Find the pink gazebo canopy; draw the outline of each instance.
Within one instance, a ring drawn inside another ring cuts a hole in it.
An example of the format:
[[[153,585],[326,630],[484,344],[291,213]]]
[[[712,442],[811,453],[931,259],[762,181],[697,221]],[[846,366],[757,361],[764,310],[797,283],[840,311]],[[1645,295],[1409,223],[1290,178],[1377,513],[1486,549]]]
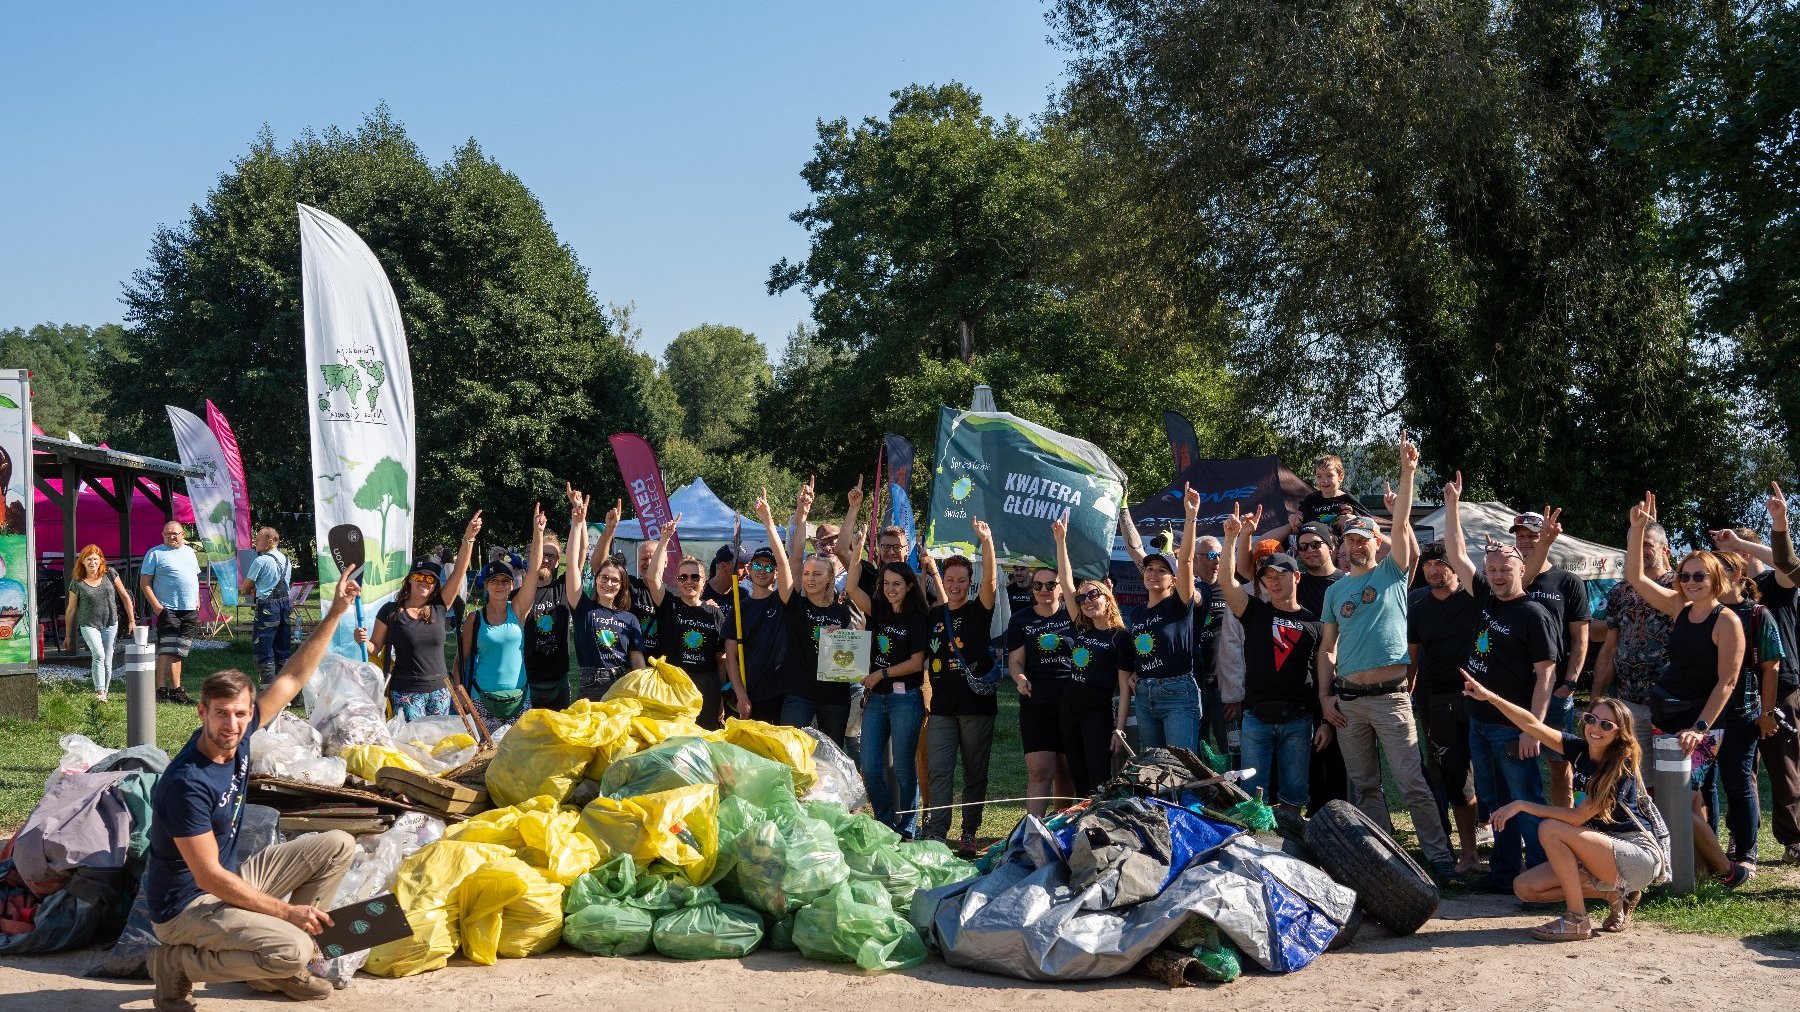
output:
[[[120,555],[118,514],[85,481],[76,504],[77,549],[91,543],[96,545],[111,559]],[[139,493],[134,493],[131,506],[130,526],[132,555],[138,557],[161,540],[161,529],[165,521],[162,511]],[[64,544],[64,526],[61,512],[42,491],[34,489],[35,503],[34,527],[39,555],[61,556]],[[178,492],[173,496],[174,518],[185,524],[194,524],[195,516],[188,496]],[[52,479],[45,482],[60,492],[62,481]],[[97,479],[111,493],[112,480]]]

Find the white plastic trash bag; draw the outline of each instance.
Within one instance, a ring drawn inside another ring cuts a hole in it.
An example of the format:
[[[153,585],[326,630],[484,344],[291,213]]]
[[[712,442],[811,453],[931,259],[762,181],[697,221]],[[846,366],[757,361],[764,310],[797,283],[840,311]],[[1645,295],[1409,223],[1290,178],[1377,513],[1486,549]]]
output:
[[[373,664],[355,661],[328,652],[322,659],[317,671],[303,689],[309,724],[321,734],[323,755],[336,756],[347,746],[359,744],[393,746],[388,729],[382,695],[383,678],[380,669]]]

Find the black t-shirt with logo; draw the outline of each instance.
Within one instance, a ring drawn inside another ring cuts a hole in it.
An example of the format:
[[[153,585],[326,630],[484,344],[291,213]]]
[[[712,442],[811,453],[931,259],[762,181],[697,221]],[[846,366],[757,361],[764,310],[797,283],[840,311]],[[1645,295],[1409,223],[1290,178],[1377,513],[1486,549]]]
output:
[[[1060,682],[1070,676],[1073,626],[1069,613],[1060,608],[1050,616],[1040,615],[1033,607],[1013,614],[1006,632],[1006,650],[1009,655],[1013,650],[1024,648],[1023,673],[1029,682]]]
[[[1216,585],[1196,581],[1196,596],[1193,614],[1193,670],[1197,679],[1207,685],[1217,680],[1213,662],[1216,655],[1218,639],[1227,608],[1223,595]]]
[[[1331,585],[1343,577],[1342,570],[1334,570],[1329,576],[1317,576],[1307,572],[1302,572],[1297,593],[1297,602],[1303,609],[1318,615],[1323,614],[1325,597]]]
[[[615,669],[630,668],[630,651],[645,652],[640,623],[633,611],[608,607],[600,604],[586,593],[576,602],[574,622],[577,665],[584,668]]]
[[[1068,685],[1065,691],[1064,704],[1074,706],[1109,705],[1118,688],[1118,674],[1120,670],[1130,670],[1132,653],[1131,636],[1125,628],[1099,629],[1078,627],[1074,627],[1071,639],[1071,667]]]
[[[1556,660],[1556,630],[1551,617],[1544,607],[1524,595],[1506,602],[1495,598],[1485,580],[1477,579],[1474,597],[1480,610],[1465,667],[1478,682],[1519,707],[1530,710],[1536,684],[1535,663]],[[1470,701],[1469,715],[1485,724],[1511,724],[1490,702]]]
[[[560,678],[566,675],[569,664],[569,631],[571,610],[562,578],[558,577],[537,588],[532,606],[524,622],[524,659],[528,680],[538,682]]]
[[[822,682],[817,679],[820,632],[829,627],[849,628],[852,624],[851,608],[846,604],[835,600],[824,606],[814,604],[796,589],[783,611],[788,637],[782,665],[782,689],[785,694],[797,695],[817,703],[847,705],[851,699],[852,687],[846,683]]]
[[[1418,683],[1429,696],[1458,696],[1463,689],[1460,671],[1468,657],[1481,611],[1474,597],[1462,588],[1440,601],[1427,586],[1409,594],[1408,617],[1408,643],[1418,645]]]
[[[1785,653],[1778,670],[1778,684],[1784,689],[1789,690],[1800,686],[1800,635],[1797,631],[1796,613],[1800,600],[1800,588],[1782,588],[1773,570],[1758,575],[1755,580],[1761,602],[1767,613],[1765,618],[1773,623],[1780,635]]]
[[[1564,569],[1552,566],[1539,575],[1526,589],[1526,596],[1544,607],[1557,631],[1557,658],[1559,675],[1570,670],[1572,662],[1569,624],[1591,621],[1591,611],[1584,582],[1578,577]]]
[[[1309,711],[1316,706],[1315,662],[1321,623],[1316,613],[1307,609],[1283,610],[1255,596],[1250,596],[1240,620],[1244,627],[1245,674],[1243,704],[1248,708],[1260,703],[1280,701],[1291,702]]]
[[[1354,514],[1364,516],[1372,516],[1357,498],[1347,493],[1326,497],[1315,489],[1303,499],[1300,506],[1300,514],[1305,522],[1317,521],[1332,525],[1339,515],[1338,506],[1345,505],[1350,506]]]
[[[657,634],[657,624],[656,609],[652,603],[647,584],[639,577],[629,577],[631,592],[631,611],[638,619],[646,656],[661,656],[662,652]]]
[[[872,671],[902,664],[911,658],[914,653],[924,651],[928,640],[929,619],[924,613],[894,614],[883,603],[869,619],[868,627],[872,635],[870,662]],[[870,691],[878,694],[910,693],[920,691],[924,680],[923,670],[908,675],[885,678]]]
[[[952,610],[946,604],[935,607],[928,614],[927,666],[930,672],[932,714],[959,716],[982,716],[997,714],[997,702],[992,686],[985,686],[987,692],[977,692],[970,683],[990,674],[992,666],[991,639],[992,609],[984,606],[978,598],[971,597],[959,608]]]
[[[784,607],[778,591],[758,600],[748,589],[739,596],[743,611],[743,650],[747,693],[754,702],[782,696],[781,667],[786,654],[787,636]],[[733,607],[728,604],[724,606],[723,626],[728,640],[737,636],[737,627]]]
[[[1133,639],[1133,667],[1139,678],[1189,677],[1192,673],[1193,643],[1193,602],[1184,603],[1177,594],[1173,593],[1156,605],[1138,609],[1128,625]]]
[[[1009,580],[1003,588],[1012,615],[1016,615],[1023,611],[1033,609],[1035,602],[1033,592],[1029,586],[1019,586]]]
[[[659,632],[666,659],[686,672],[702,691],[718,691],[720,687],[719,658],[725,635],[722,612],[704,605],[684,604],[674,592],[666,592],[661,605],[656,609]]]

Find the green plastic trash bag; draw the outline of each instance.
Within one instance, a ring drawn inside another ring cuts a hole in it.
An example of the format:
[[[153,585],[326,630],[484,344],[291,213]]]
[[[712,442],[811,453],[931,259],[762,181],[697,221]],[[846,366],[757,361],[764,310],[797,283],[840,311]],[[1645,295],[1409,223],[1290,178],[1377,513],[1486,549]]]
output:
[[[720,804],[718,818],[718,853],[713,872],[706,884],[719,885],[735,890],[736,884],[731,875],[736,865],[736,842],[753,823],[767,819],[767,813],[742,797],[723,798]]]
[[[892,908],[887,891],[872,881],[854,879],[841,883],[819,899],[800,909],[794,916],[793,943],[807,958],[852,963],[868,971],[902,969],[919,965],[926,959],[926,947],[914,926]]]
[[[572,947],[593,955],[618,956],[636,955],[649,950],[656,913],[615,900],[604,900],[589,905],[568,915],[562,924],[562,940]]]
[[[795,790],[793,770],[785,764],[762,756],[736,745],[724,742],[707,742],[722,798],[734,797],[743,799],[772,817],[778,814],[796,814],[800,811]]]
[[[808,816],[796,815],[783,819],[760,820],[750,825],[738,838],[734,849],[737,861],[735,880],[747,903],[775,917],[783,917],[796,908],[819,897],[851,874],[829,825]]]
[[[755,950],[763,938],[762,918],[755,910],[731,904],[712,903],[686,907],[664,915],[656,920],[652,933],[653,944],[659,953],[672,958],[693,960],[719,958],[739,958]]]
[[[793,933],[796,913],[785,917],[774,919],[768,928],[768,939],[770,949],[778,951],[793,951],[796,947],[793,940]]]
[[[639,879],[635,863],[629,855],[620,855],[583,874],[568,888],[564,898],[564,913],[571,914],[595,903],[606,901],[624,901],[633,895]]]
[[[912,895],[919,887],[923,877],[920,870],[903,856],[897,846],[877,848],[867,853],[860,853],[845,848],[845,859],[853,878],[876,883],[887,892],[895,908],[903,913],[910,909]]]
[[[965,880],[980,874],[975,865],[959,858],[941,841],[930,840],[900,843],[896,849],[899,854],[918,869],[920,873],[919,889],[933,889]]]
[[[706,741],[695,737],[675,737],[649,749],[614,760],[600,779],[601,794],[614,799],[626,799],[698,784],[720,784],[720,779]]]

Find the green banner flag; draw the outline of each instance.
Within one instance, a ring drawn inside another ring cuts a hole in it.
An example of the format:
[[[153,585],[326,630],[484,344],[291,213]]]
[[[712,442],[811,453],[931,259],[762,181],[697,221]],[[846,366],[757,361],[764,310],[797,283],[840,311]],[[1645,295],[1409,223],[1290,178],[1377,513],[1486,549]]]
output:
[[[1072,568],[1078,577],[1103,578],[1107,573],[1119,509],[1124,500],[1125,474],[1096,446],[1003,412],[961,411],[941,406],[925,546],[937,557],[960,552],[973,557],[977,550],[971,521],[977,517],[990,525],[999,561],[1010,564],[1055,566],[1052,521],[1069,512],[1068,544]]]

